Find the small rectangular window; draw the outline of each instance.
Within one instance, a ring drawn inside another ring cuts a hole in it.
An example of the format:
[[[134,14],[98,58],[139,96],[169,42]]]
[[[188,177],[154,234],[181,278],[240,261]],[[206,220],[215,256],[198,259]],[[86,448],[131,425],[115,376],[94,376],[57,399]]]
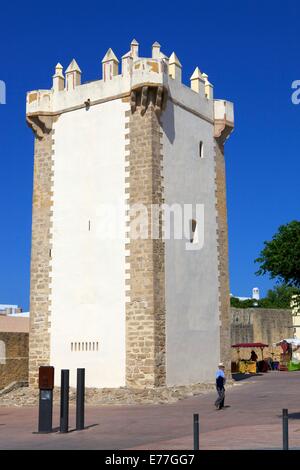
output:
[[[197,221],[194,219],[193,218],[190,222],[190,228],[191,232],[190,241],[192,243],[194,243],[195,239],[196,230],[197,226]]]
[[[202,158],[204,157],[203,150],[203,141],[200,141],[199,146],[199,157]]]

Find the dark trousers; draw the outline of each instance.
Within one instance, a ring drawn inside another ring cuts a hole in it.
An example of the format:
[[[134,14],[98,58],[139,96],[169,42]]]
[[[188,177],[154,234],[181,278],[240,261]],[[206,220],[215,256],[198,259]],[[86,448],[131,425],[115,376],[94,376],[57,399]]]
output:
[[[217,388],[218,397],[216,401],[215,402],[215,406],[219,408],[220,409],[224,407],[225,395],[225,389],[223,388],[218,388],[217,386],[216,390]]]

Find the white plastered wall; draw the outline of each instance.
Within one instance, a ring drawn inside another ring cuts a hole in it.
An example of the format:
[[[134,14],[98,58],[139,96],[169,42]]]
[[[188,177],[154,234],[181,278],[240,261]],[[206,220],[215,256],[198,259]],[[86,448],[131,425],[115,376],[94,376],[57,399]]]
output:
[[[162,116],[164,135],[163,139],[165,204],[204,204],[204,244],[202,250],[190,251],[186,250],[187,239],[166,241],[165,248],[166,304],[166,349],[167,385],[174,385],[213,381],[220,354],[220,339],[218,263],[217,255],[215,177],[213,124],[168,101],[167,107]],[[203,159],[199,155],[199,141],[203,141]],[[198,232],[202,230],[201,223],[198,222]],[[195,100],[200,98],[195,93]]]
[[[51,365],[55,366],[55,376],[56,386],[60,381],[60,368],[70,369],[70,386],[76,385],[76,367],[86,367],[86,386],[91,387],[116,387],[125,386],[125,213],[123,209],[125,188],[125,115],[128,105],[120,100],[112,100],[92,107],[88,110],[82,109],[62,114],[54,126],[53,228],[51,318]],[[110,235],[106,232],[112,222]],[[119,212],[113,212],[118,206]]]

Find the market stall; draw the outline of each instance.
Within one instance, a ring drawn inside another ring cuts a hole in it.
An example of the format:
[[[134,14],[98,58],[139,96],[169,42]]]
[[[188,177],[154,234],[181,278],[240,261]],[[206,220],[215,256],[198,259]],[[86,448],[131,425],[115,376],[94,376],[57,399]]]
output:
[[[255,373],[258,371],[267,372],[268,366],[265,362],[263,356],[263,350],[268,347],[268,344],[260,343],[239,343],[232,345],[232,349],[233,348],[237,349],[238,359],[237,363],[232,363],[232,372],[249,373]],[[240,359],[240,348],[248,348],[252,350],[250,360]],[[261,351],[261,361],[258,361],[258,357],[254,351],[255,348],[259,348]]]
[[[282,371],[293,371],[300,370],[300,339],[294,338],[287,338],[289,339],[284,339],[277,343],[276,342],[276,346],[281,346],[282,350],[280,357],[280,362],[279,369]]]

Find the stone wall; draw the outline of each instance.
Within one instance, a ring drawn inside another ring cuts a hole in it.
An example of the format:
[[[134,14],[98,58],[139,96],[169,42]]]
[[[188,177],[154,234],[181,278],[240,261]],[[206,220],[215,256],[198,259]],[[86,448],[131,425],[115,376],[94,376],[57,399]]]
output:
[[[215,155],[216,183],[216,203],[217,215],[218,237],[219,290],[220,314],[220,360],[225,364],[226,370],[230,370],[230,361],[231,357],[230,344],[230,304],[228,254],[228,238],[227,215],[226,188],[225,160],[224,157],[224,144],[216,138]]]
[[[273,344],[285,338],[293,337],[293,327],[291,310],[277,309],[261,309],[257,308],[243,309],[231,308],[231,344],[255,342],[262,342],[268,344],[269,348],[264,349],[264,357],[272,357],[272,352],[274,358],[279,359],[280,355],[282,351],[280,347],[274,347]],[[250,359],[251,349],[240,349],[240,358]],[[231,356],[233,361],[237,359],[237,354],[236,349],[232,348]],[[260,360],[261,358],[261,352],[259,348],[256,352]]]
[[[30,385],[37,386],[38,370],[39,365],[49,365],[50,355],[50,337],[49,330],[50,324],[49,320],[50,310],[50,280],[51,240],[52,192],[52,171],[53,161],[52,156],[53,134],[52,130],[45,132],[40,136],[36,135],[35,142],[34,169],[33,211],[32,216],[32,240],[31,265],[30,329],[30,344],[29,379]],[[35,120],[33,124],[33,128],[35,132],[41,132],[40,124],[40,120]]]
[[[126,247],[129,255],[126,260],[128,264],[128,281],[129,289],[127,293],[130,299],[126,305],[126,385],[130,387],[143,388],[161,386],[165,384],[165,297],[164,284],[165,280],[164,257],[164,243],[162,239],[153,240],[149,231],[147,239],[136,239],[129,233],[130,239]],[[146,98],[147,104],[142,111],[141,90],[136,94],[137,106],[133,113],[128,112],[129,118],[128,148],[129,154],[126,158],[129,164],[129,196],[128,201],[131,208],[136,204],[143,204],[148,210],[148,229],[151,230],[151,204],[161,204],[163,200],[163,193],[161,173],[161,132],[159,120],[154,108],[157,90],[150,89]]]
[[[0,332],[0,389],[2,389],[13,382],[28,382],[28,341],[29,343],[28,333],[6,332]]]
[[[110,405],[115,406],[116,404],[120,405],[147,404],[170,404],[189,397],[210,393],[215,391],[215,382],[210,383],[198,384],[184,386],[141,388],[132,389],[124,387],[111,389],[107,388],[86,388],[85,393],[85,404],[93,406]],[[16,387],[9,391],[0,392],[0,407],[5,406],[11,407],[12,406],[37,406],[39,399],[39,390],[27,387]],[[60,388],[55,386],[53,398],[55,406],[60,404]],[[69,397],[70,405],[76,404],[76,389],[70,387],[70,392]],[[226,389],[233,386],[233,381],[227,381]]]

